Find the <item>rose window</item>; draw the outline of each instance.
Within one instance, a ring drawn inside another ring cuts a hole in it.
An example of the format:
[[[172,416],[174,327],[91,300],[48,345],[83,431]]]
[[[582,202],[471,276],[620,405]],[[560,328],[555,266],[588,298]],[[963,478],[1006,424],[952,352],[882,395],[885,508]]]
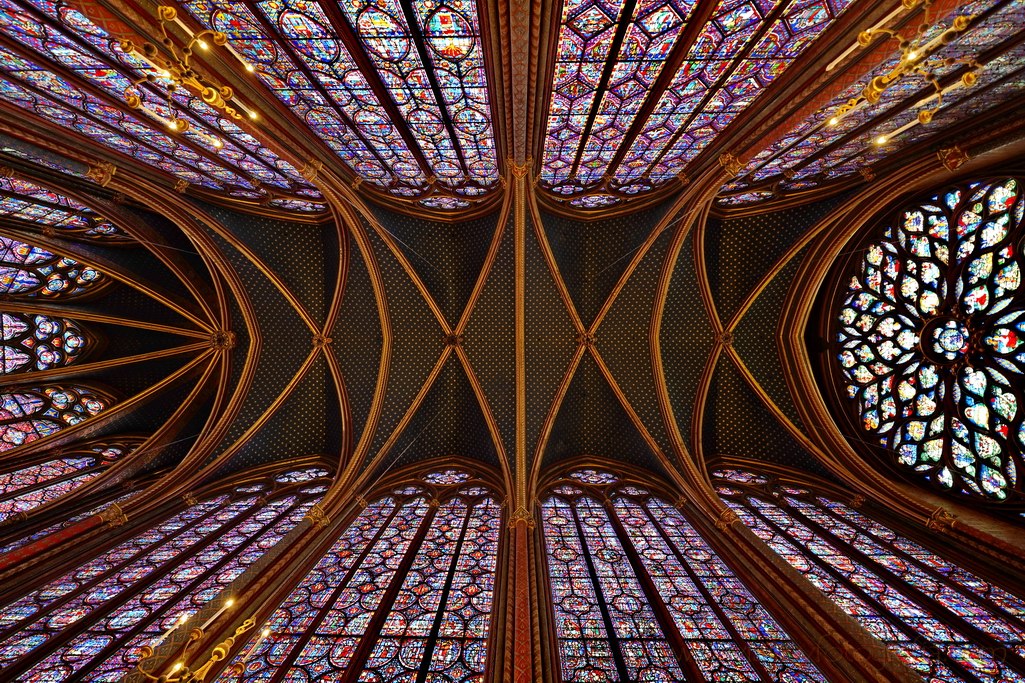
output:
[[[1020,407],[1025,380],[1025,349],[1020,336],[1025,332],[1025,306],[1021,294],[1020,250],[1025,199],[1019,179],[1008,179],[957,186],[903,210],[868,247],[851,278],[839,310],[838,357],[849,397],[856,405],[862,427],[895,455],[897,462],[947,490],[1003,501],[1021,495],[1018,476],[1025,439]]]

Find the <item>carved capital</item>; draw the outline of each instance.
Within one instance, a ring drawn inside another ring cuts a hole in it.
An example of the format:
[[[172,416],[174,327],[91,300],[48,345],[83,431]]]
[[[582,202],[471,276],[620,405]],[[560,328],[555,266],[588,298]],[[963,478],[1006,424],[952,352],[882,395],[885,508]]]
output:
[[[314,504],[309,510],[304,517],[305,520],[309,520],[312,524],[318,528],[325,528],[330,523],[330,519],[319,504]]]
[[[54,237],[57,233],[53,226],[47,225],[42,228],[42,234],[47,237]]]
[[[682,511],[686,506],[688,502],[687,498],[681,497],[674,503],[674,507]]]
[[[330,337],[323,334],[315,334],[312,341],[315,348],[323,348],[328,346],[332,343],[333,339]]]
[[[199,502],[194,494],[190,492],[183,495],[183,499],[186,504],[190,507],[194,506]]]
[[[510,171],[515,178],[521,178],[527,175],[529,168],[529,163],[517,164],[514,162],[510,164]]]
[[[365,509],[369,504],[367,500],[363,496],[359,496],[356,500],[357,505],[362,509]]]
[[[858,169],[859,173],[866,182],[870,182],[874,181],[876,177],[875,173],[872,168],[868,167],[862,167]]]
[[[731,178],[738,175],[743,168],[743,164],[734,154],[726,152],[720,155],[718,160],[721,166]]]
[[[856,509],[860,509],[865,504],[866,500],[864,496],[860,494],[855,494],[857,495],[852,496],[848,504],[850,508]]]
[[[115,174],[117,169],[114,164],[107,162],[101,162],[96,165],[89,167],[85,177],[97,183],[102,186],[106,186],[111,181]]]
[[[363,181],[362,177],[358,177],[352,181],[351,184],[352,189],[358,189],[360,185],[361,185]]]
[[[234,332],[225,330],[218,330],[210,333],[209,341],[211,348],[222,350],[229,350],[235,347],[236,341],[236,337]]]
[[[787,168],[789,169],[783,169],[782,174],[783,178],[787,180],[792,180],[796,175],[795,170]]]
[[[956,170],[966,163],[970,158],[969,154],[958,146],[954,145],[953,147],[941,149],[937,152],[937,156],[942,164],[947,170],[952,172]]]
[[[720,514],[715,523],[715,526],[719,531],[724,532],[728,531],[733,524],[739,521],[739,516],[733,509],[726,509]]]
[[[524,524],[529,529],[535,528],[536,522],[533,515],[531,513],[526,507],[521,506],[514,511],[510,517],[510,527],[514,527],[520,524]]]
[[[691,181],[688,175],[685,172],[681,171],[676,175],[677,180],[683,185],[689,185]]]
[[[183,179],[179,179],[174,186],[174,190],[179,193],[185,193],[190,185],[189,181]]]
[[[309,182],[313,182],[317,178],[319,171],[323,168],[323,163],[317,160],[309,160],[300,171],[301,176]]]
[[[5,178],[13,178],[17,175],[13,168],[6,166],[0,166],[0,177]]]
[[[113,503],[100,514],[102,522],[111,528],[115,528],[124,525],[128,520],[127,516],[117,503]]]
[[[930,529],[943,533],[949,532],[955,525],[957,518],[947,510],[941,507],[937,507],[932,513],[927,521],[926,526]]]

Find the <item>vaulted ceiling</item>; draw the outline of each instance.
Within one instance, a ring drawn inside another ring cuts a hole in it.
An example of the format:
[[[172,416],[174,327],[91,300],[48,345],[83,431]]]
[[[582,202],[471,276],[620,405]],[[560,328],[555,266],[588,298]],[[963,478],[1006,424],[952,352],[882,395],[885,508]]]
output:
[[[155,321],[214,340],[196,395],[211,419],[191,415],[177,447],[146,466],[183,462],[205,478],[271,460],[326,453],[346,475],[368,481],[415,459],[456,455],[489,462],[518,494],[529,490],[552,463],[583,454],[617,458],[661,474],[727,456],[760,459],[825,474],[786,370],[783,323],[791,285],[823,223],[882,177],[956,146],[985,153],[1021,138],[1024,5],[1014,0],[917,3],[811,0],[468,2],[189,0],[172,12],[140,0],[0,1],[0,161],[18,177],[70,194],[147,248],[85,247],[40,233],[44,244],[117,269],[127,288],[146,299],[145,282],[167,298]],[[171,418],[173,403],[153,407],[152,425]],[[169,365],[136,375],[151,384],[171,372]]]

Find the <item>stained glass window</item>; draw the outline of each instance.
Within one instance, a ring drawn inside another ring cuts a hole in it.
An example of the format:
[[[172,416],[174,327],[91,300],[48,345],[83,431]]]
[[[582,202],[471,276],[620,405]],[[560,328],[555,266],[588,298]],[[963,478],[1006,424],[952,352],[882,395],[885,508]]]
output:
[[[0,312],[0,319],[3,328],[0,355],[3,364],[1,372],[5,374],[43,370],[70,365],[90,348],[90,341],[77,323],[69,319],[23,313]]]
[[[570,473],[562,482],[557,482],[542,504],[543,529],[563,681],[609,680],[628,681],[644,680],[825,681],[824,677],[679,511],[642,486],[622,483],[613,473],[587,468]]]
[[[0,178],[0,218],[3,224],[17,226],[19,221],[43,225],[58,229],[62,237],[77,236],[107,240],[126,240],[127,236],[109,221],[72,199],[20,178]]]
[[[857,263],[839,307],[837,339],[839,364],[848,394],[864,428],[904,467],[943,489],[994,500],[1019,497],[1025,429],[1020,415],[1022,376],[1025,371],[1025,348],[1019,334],[1025,331],[1025,311],[1020,296],[1021,270],[1018,248],[1023,229],[1025,202],[1020,179],[1011,178],[960,185],[905,206],[875,235]]]
[[[136,82],[151,71],[149,64],[136,55],[123,52],[119,43],[78,11],[61,3],[24,3],[17,0],[0,0],[0,27],[17,42],[17,48],[0,50],[0,97],[57,124],[71,128],[105,145],[169,172],[188,182],[228,191],[255,192],[260,197],[272,198],[267,192],[290,194],[302,189],[320,196],[291,165],[280,159],[257,140],[183,88],[174,89],[171,109],[159,82]],[[129,113],[124,97],[129,92],[143,98],[139,116]],[[177,119],[188,121],[187,129],[173,136],[167,132],[167,122]],[[58,65],[71,72],[71,80],[61,77]],[[314,210],[318,205],[295,198]]]
[[[82,446],[62,457],[21,468],[0,475],[0,519],[25,511],[53,500],[94,478],[129,452],[136,444],[112,443]]]
[[[476,3],[415,2],[345,3],[330,7],[305,0],[243,2],[236,0],[189,0],[183,5],[203,26],[224,32],[233,46],[253,65],[259,78],[363,179],[398,197],[424,197],[432,192],[431,177],[445,190],[471,198],[486,193],[498,180],[497,160]],[[420,201],[431,208],[454,209],[468,206],[470,201],[436,193]],[[345,36],[360,44],[360,53],[351,52]],[[394,120],[392,107],[402,121]],[[416,38],[409,26],[416,26]]]
[[[40,248],[15,240],[0,236],[0,294],[19,297],[65,298],[78,295],[97,292],[108,282],[108,278],[100,272],[73,259],[55,254]]]
[[[0,452],[5,451],[55,433],[68,426],[72,426],[97,415],[115,403],[113,399],[101,391],[87,387],[70,385],[64,386],[49,385],[36,388],[16,388],[0,394]]]
[[[719,2],[690,45],[676,47],[694,3],[680,1],[636,3],[632,16],[623,15],[624,3],[593,0],[564,5],[541,180],[557,196],[570,197],[586,192],[597,192],[599,207],[652,188],[677,177],[693,159],[768,87],[851,4],[849,0]],[[667,57],[678,48],[687,51],[664,91],[654,87]],[[635,119],[648,98],[655,98],[645,121]],[[590,205],[579,197],[570,202],[586,208]]]
[[[499,504],[489,490],[462,471],[449,470],[425,475],[434,491],[410,484],[370,503],[343,531],[338,539],[265,624],[273,634],[235,659],[246,667],[241,681],[335,680],[350,670],[361,681],[428,680],[483,681],[486,668],[501,515]]]
[[[1025,641],[1025,601],[951,563],[851,507],[798,487],[771,484],[750,488],[731,479],[718,486],[719,493],[749,527],[786,561],[801,573],[926,680],[1004,682],[1025,680],[1025,659],[1021,655]]]
[[[755,184],[780,182],[785,189],[799,189],[851,173],[950,124],[1001,104],[1019,92],[1024,78],[1021,68],[1025,48],[1019,44],[1006,51],[997,48],[1017,36],[1025,16],[1025,8],[1018,2],[997,3],[995,11],[988,11],[993,3],[976,2],[959,7],[951,16],[934,18],[931,27],[917,39],[920,45],[934,39],[949,26],[955,14],[978,17],[969,29],[941,48],[926,69],[944,87],[957,83],[963,74],[973,69],[978,81],[970,88],[956,87],[947,91],[940,102],[927,98],[936,91],[932,85],[915,76],[903,78],[886,89],[877,104],[857,108],[832,123],[842,105],[859,95],[869,80],[890,72],[901,59],[896,41],[892,42],[894,55],[870,71],[867,75],[836,94],[823,108],[802,120],[798,126],[758,154],[747,167],[748,173],[730,187],[736,189]],[[890,133],[912,122],[922,107],[939,107],[929,125],[917,125],[894,138]],[[980,68],[971,67],[964,62],[987,53],[995,55]],[[881,135],[888,139],[882,147],[875,143]]]
[[[297,490],[294,486],[271,493],[265,487],[218,496],[201,502],[126,541],[0,609],[0,665],[8,675],[24,680],[62,681],[67,680],[118,681],[136,662],[140,646],[154,640],[183,613],[191,614],[219,595],[224,588],[298,523],[324,490],[324,486]]]

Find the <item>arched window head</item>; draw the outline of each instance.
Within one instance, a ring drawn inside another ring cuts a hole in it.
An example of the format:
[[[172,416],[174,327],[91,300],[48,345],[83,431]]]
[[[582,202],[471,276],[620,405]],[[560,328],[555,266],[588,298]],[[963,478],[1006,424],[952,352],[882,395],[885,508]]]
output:
[[[78,323],[68,319],[37,314],[2,312],[0,316],[3,330],[3,344],[0,348],[0,357],[3,361],[2,374],[11,374],[44,370],[71,365],[91,347],[91,341]]]
[[[269,682],[355,679],[357,673],[360,681],[482,681],[486,669],[502,509],[489,486],[467,471],[452,468],[425,472],[374,497],[351,521],[339,528],[337,539],[264,625],[271,635],[243,651],[234,661],[243,667],[242,675],[224,680]]]
[[[114,401],[110,396],[93,388],[73,385],[63,386],[52,385],[35,388],[16,388],[0,394],[0,452],[5,451],[55,433],[68,426],[72,426],[97,415],[112,405]]]
[[[574,471],[552,484],[542,503],[542,525],[563,681],[716,680],[755,681],[826,681],[822,675],[676,507],[644,486],[601,469],[591,468]]]
[[[926,680],[1002,683],[1025,680],[1025,601],[947,560],[852,507],[804,487],[781,483],[765,475],[742,476],[740,469],[714,472],[719,495],[762,540],[841,608]]]
[[[28,510],[56,499],[100,475],[103,471],[133,450],[141,443],[141,439],[134,438],[124,440],[82,445],[69,450],[60,457],[5,473],[0,475],[0,519]]]
[[[72,570],[0,608],[0,667],[11,680],[64,681],[117,681],[135,667],[141,647],[154,642],[183,616],[191,617],[213,599],[215,606],[227,601],[224,589],[296,526],[326,490],[326,480],[306,480],[300,483],[279,484],[269,477],[215,496],[206,496],[188,509],[167,517],[106,552],[85,559]]]
[[[38,247],[0,236],[0,294],[17,297],[65,298],[98,291],[107,281],[107,277],[100,272],[73,259],[57,255]]]
[[[16,225],[21,221],[55,229],[63,237],[78,237],[108,241],[129,239],[126,234],[109,221],[75,200],[21,178],[0,178],[0,217],[4,224]]]
[[[855,406],[862,425],[899,464],[942,489],[996,501],[1020,499],[1025,431],[1022,420],[1025,379],[1025,302],[1022,297],[1020,253],[1025,197],[1020,179],[1010,178],[958,185],[909,204],[869,240],[863,256],[856,262],[837,314],[838,361],[849,398]]]

